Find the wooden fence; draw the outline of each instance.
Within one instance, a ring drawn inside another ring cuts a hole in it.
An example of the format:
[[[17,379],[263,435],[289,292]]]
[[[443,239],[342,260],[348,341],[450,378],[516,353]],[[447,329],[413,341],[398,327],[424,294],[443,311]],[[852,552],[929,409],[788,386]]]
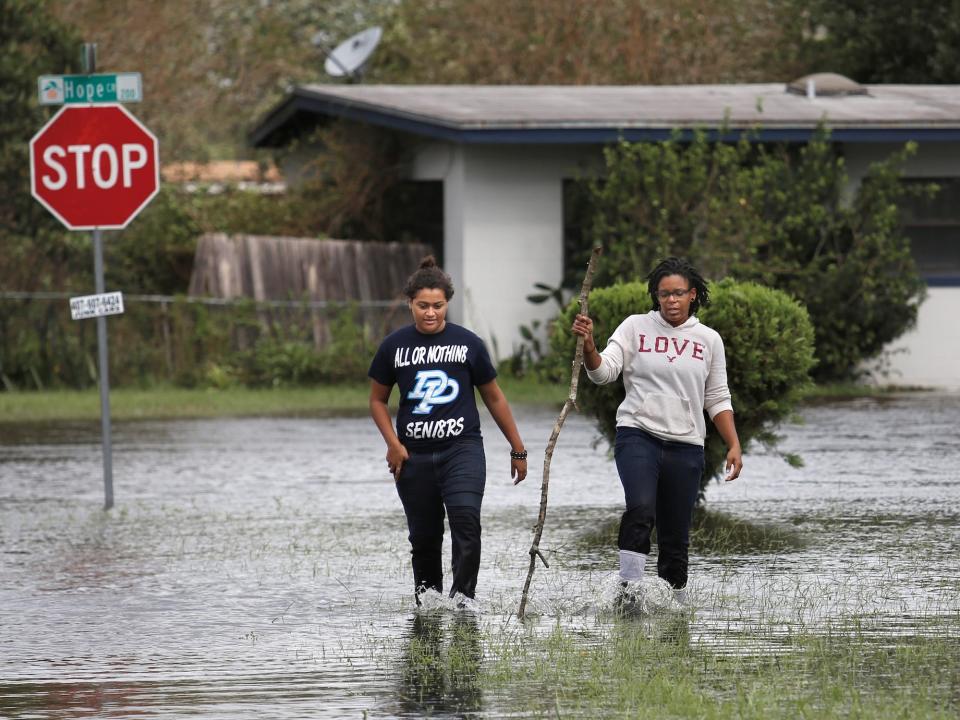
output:
[[[424,244],[341,240],[322,240],[301,238],[210,233],[199,238],[188,295],[228,299],[249,298],[257,302],[298,300],[307,302],[356,303],[363,323],[378,326],[375,332],[386,332],[409,322],[401,291],[406,279],[417,267],[421,259],[433,250]],[[328,314],[317,311],[311,314],[311,331],[315,347],[323,347],[330,339]],[[387,315],[372,309],[378,304],[395,300],[397,312]],[[261,308],[260,315],[265,322],[277,322],[279,309]],[[245,338],[240,337],[237,342],[242,346]]]

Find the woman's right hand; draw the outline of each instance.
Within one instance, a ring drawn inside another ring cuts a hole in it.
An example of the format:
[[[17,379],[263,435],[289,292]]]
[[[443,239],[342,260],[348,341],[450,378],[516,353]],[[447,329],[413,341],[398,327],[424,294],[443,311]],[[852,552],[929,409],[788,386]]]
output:
[[[404,462],[410,457],[406,447],[399,443],[387,447],[386,459],[389,470],[394,477],[395,481],[398,481]]]
[[[572,332],[576,335],[583,337],[585,350],[595,349],[595,345],[593,337],[593,322],[587,315],[577,314],[572,325]]]

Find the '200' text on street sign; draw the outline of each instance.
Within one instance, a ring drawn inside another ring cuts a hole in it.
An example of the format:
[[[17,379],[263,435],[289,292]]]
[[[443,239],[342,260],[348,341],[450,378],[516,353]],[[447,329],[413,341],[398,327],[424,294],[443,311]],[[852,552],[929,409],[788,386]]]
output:
[[[159,169],[158,144],[155,136],[120,104],[65,106],[30,140],[31,194],[71,230],[124,228],[159,190]]]
[[[74,297],[70,299],[71,318],[77,320],[112,315],[122,314],[124,310],[122,293],[118,291],[94,295]]]
[[[43,75],[38,78],[38,90],[40,105],[79,104],[118,102],[140,102],[142,98],[142,83],[141,74],[136,72],[125,73],[88,75]]]

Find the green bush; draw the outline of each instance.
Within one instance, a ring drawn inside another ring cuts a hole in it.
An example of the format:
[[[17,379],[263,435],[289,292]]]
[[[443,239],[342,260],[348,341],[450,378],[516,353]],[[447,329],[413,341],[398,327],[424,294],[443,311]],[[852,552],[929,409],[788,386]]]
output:
[[[698,319],[719,333],[724,341],[727,364],[728,383],[732,396],[738,433],[744,450],[754,441],[771,448],[777,441],[772,427],[789,414],[810,382],[808,373],[814,364],[814,333],[807,313],[803,306],[782,292],[753,283],[726,280],[710,285],[711,306],[699,310]],[[628,315],[647,313],[652,307],[645,283],[633,282],[592,290],[589,300],[589,312],[594,321],[594,335],[600,349],[605,347],[606,340]],[[583,374],[580,381],[579,403],[581,410],[595,417],[603,435],[612,445],[615,434],[615,411],[625,396],[622,380],[602,386],[595,385]],[[574,300],[558,318],[551,334],[551,362],[555,367],[569,366],[575,347],[575,336],[569,331],[578,306]],[[700,489],[721,470],[727,449],[712,423],[707,421],[708,432],[705,445],[706,463]],[[797,458],[786,456],[787,461],[797,463]]]

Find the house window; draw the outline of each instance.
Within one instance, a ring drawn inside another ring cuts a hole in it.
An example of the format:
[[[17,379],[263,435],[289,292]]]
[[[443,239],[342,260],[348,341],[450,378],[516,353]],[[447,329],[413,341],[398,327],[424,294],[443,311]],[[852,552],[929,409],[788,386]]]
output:
[[[591,212],[591,203],[588,190],[582,181],[575,179],[563,179],[563,274],[562,287],[579,292],[583,279],[583,274],[591,255],[591,244],[587,235]]]
[[[386,190],[383,203],[384,221],[384,240],[400,242],[418,242],[430,246],[439,264],[443,267],[444,231],[443,200],[443,181],[424,181],[402,180]]]
[[[912,253],[921,275],[931,286],[960,286],[960,178],[910,178],[902,181],[906,186],[928,185],[934,182],[940,189],[933,198],[907,197],[901,207],[905,232],[911,241]]]

